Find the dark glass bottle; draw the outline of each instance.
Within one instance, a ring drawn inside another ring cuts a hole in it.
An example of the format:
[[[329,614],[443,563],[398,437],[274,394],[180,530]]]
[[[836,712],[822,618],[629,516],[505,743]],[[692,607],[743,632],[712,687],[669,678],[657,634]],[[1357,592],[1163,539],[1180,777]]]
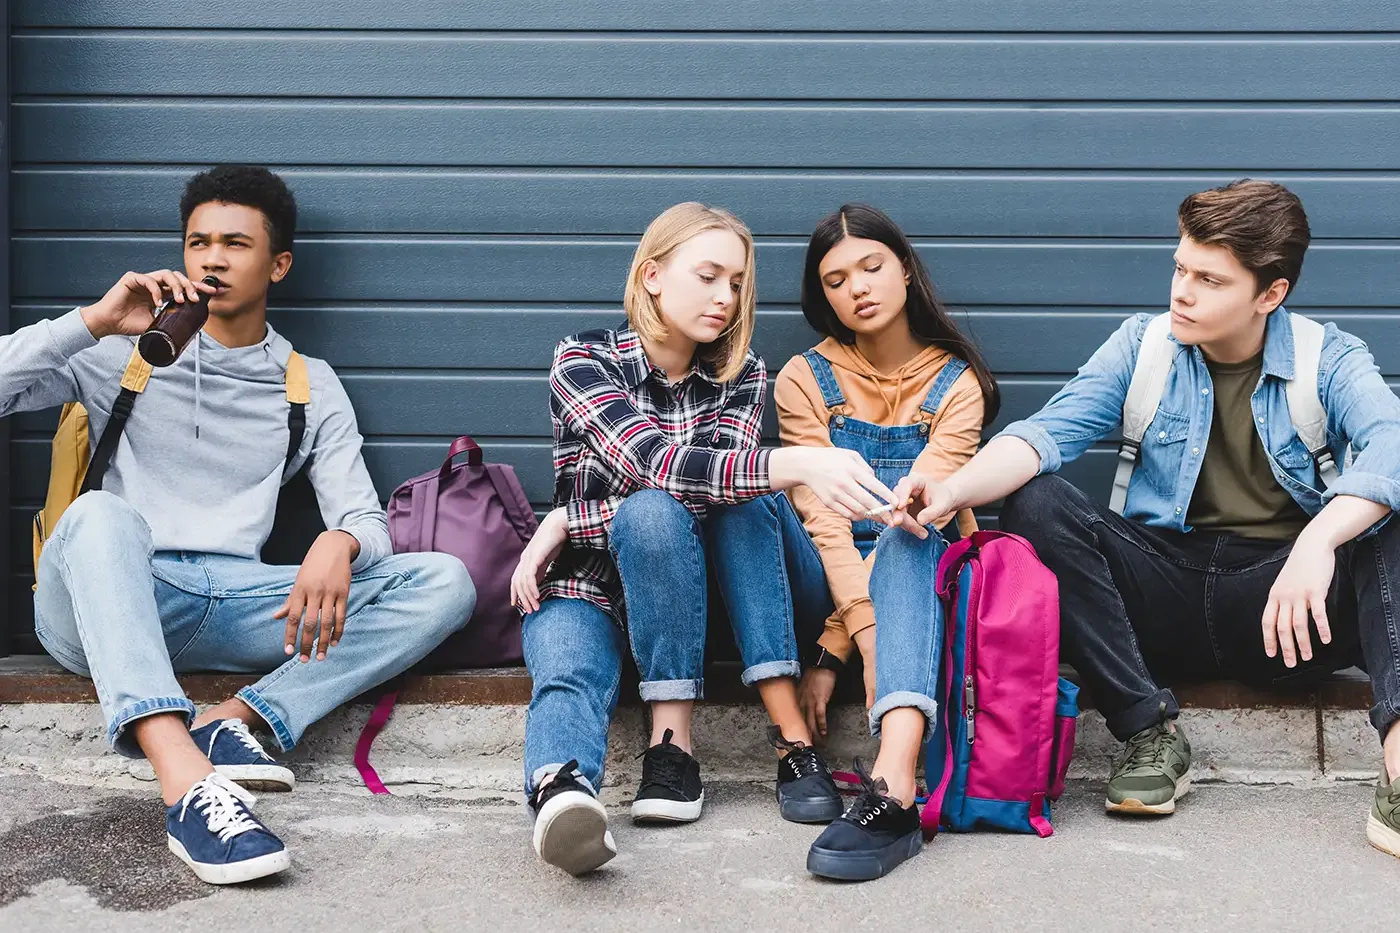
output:
[[[153,322],[138,340],[138,350],[143,358],[154,367],[165,367],[174,363],[189,343],[200,331],[206,322],[209,314],[209,295],[201,292],[197,301],[176,302],[173,298],[166,300],[155,310]],[[216,287],[221,284],[215,276],[209,275],[202,280],[204,284]]]

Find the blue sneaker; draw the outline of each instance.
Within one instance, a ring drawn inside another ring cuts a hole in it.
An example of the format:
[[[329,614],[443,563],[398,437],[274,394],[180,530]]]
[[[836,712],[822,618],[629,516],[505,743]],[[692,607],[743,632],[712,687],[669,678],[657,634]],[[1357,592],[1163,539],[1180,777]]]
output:
[[[260,790],[275,789],[290,791],[296,786],[293,773],[270,757],[244,723],[235,719],[225,719],[191,730],[191,737],[202,753],[206,755],[218,773],[237,783],[251,785]]]
[[[179,803],[167,808],[166,820],[168,848],[204,882],[219,885],[240,883],[274,874],[289,868],[289,856],[282,842],[259,822],[249,809],[256,798],[220,774],[215,773],[192,786]]]

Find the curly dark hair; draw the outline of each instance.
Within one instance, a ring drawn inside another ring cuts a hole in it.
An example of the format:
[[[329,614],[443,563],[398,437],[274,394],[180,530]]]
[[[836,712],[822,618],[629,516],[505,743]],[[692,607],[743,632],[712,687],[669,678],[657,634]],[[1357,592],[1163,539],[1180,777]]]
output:
[[[229,164],[216,166],[191,178],[185,188],[180,205],[182,230],[187,229],[190,216],[199,205],[211,202],[218,202],[255,208],[263,214],[270,239],[270,246],[274,255],[292,250],[297,210],[294,196],[283,180],[265,167]]]

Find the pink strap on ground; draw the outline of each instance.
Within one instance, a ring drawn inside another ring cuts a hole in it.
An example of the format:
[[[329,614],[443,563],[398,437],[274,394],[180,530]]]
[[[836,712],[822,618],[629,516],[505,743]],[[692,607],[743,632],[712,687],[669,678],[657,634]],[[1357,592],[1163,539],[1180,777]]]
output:
[[[1029,803],[1030,813],[1029,823],[1040,838],[1046,838],[1053,835],[1053,827],[1043,814],[1045,803],[1045,796],[1042,792],[1033,794]]]
[[[390,719],[397,699],[397,691],[391,691],[384,694],[378,701],[358,739],[352,761],[368,789],[375,795],[390,793],[370,763],[368,757],[374,740]]]

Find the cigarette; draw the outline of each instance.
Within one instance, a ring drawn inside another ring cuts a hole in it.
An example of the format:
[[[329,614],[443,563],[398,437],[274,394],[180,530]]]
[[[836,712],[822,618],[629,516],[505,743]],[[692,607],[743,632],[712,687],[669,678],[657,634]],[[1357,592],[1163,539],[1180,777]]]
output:
[[[896,506],[892,503],[887,503],[870,510],[865,513],[866,517],[872,517],[893,511]],[[913,497],[909,497],[904,504],[908,505],[913,503]]]

